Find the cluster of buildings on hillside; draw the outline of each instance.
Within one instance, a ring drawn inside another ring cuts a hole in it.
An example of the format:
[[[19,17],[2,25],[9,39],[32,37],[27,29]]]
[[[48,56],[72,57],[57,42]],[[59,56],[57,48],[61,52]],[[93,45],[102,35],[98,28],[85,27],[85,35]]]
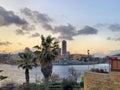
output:
[[[20,60],[20,56],[19,58],[18,54],[12,54],[8,53],[10,54],[0,54],[0,63],[6,64],[10,63],[8,64],[11,64],[14,63],[12,64],[17,63],[18,60]]]
[[[62,43],[62,49],[59,50],[59,55],[56,59],[55,64],[77,64],[75,65],[79,64],[83,64],[81,65],[86,64],[88,64],[89,61],[89,64],[98,63],[104,63],[108,62],[107,58],[101,58],[95,57],[91,55],[90,56],[89,50],[87,50],[87,54],[72,54],[68,51],[67,50],[67,41],[63,40]]]
[[[68,51],[67,50],[67,41],[63,40],[62,43],[62,47],[63,48],[59,49],[59,55],[56,59],[54,63],[55,64],[87,64],[84,62],[88,62],[89,60],[89,63],[103,63],[101,62],[105,63],[109,60],[106,60],[106,58],[101,58],[95,57],[89,54],[89,49],[87,54],[72,54]],[[19,59],[20,61],[20,56],[19,58],[18,54],[0,54],[0,62],[3,63],[16,63]]]

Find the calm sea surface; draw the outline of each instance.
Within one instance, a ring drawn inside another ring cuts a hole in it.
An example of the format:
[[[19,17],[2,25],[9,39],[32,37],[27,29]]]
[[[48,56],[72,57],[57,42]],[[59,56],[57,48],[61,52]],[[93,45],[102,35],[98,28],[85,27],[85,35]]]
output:
[[[4,70],[4,71],[0,73],[0,75],[4,75],[9,77],[8,78],[2,81],[0,81],[0,84],[8,82],[12,82],[21,83],[25,82],[24,71],[23,69],[17,67],[19,66],[16,65],[0,64],[0,70]],[[59,74],[59,76],[63,78],[63,77],[67,77],[68,75],[68,70],[70,67],[74,67],[80,75],[79,77],[85,73],[83,72],[87,70],[88,70],[88,65],[69,65],[65,66],[55,65],[53,67],[53,73],[58,74]],[[39,80],[43,78],[43,76],[40,70],[40,67],[36,67],[38,68],[32,68],[34,69],[30,70],[30,82],[35,82],[37,78],[38,81]],[[89,65],[89,69],[91,68],[95,68],[104,69],[108,71],[109,71],[109,65],[107,64],[98,64],[94,65]],[[78,82],[79,80],[79,79],[78,77]]]

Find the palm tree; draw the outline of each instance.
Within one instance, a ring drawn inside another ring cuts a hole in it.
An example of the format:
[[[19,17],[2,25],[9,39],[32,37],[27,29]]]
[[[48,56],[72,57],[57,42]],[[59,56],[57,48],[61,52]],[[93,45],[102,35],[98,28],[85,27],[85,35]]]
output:
[[[0,75],[0,81],[6,79],[7,77],[8,76],[4,76]],[[3,70],[0,70],[1,73]]]
[[[59,47],[58,43],[60,43],[54,40],[56,39],[50,36],[48,36],[45,38],[42,34],[41,36],[41,45],[39,46],[35,46],[33,47],[38,49],[34,52],[40,61],[41,68],[41,72],[42,72],[45,79],[45,90],[49,90],[49,85],[48,87],[49,83],[49,77],[51,76],[52,72],[52,68],[53,64],[52,66],[52,60],[56,60],[55,59],[58,54]]]
[[[19,66],[18,67],[18,68],[22,67],[21,68],[25,69],[25,74],[26,84],[29,84],[29,77],[30,79],[29,74],[29,70],[33,69],[32,68],[37,66],[36,60],[33,55],[33,54],[30,50],[29,48],[25,48],[25,52],[23,53],[19,53],[19,57],[22,59]]]

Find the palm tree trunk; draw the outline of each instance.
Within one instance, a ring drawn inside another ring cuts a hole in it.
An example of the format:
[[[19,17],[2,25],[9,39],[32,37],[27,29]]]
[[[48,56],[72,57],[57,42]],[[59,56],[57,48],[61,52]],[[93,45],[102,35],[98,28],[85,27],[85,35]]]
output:
[[[49,78],[45,78],[45,90],[49,90]]]
[[[49,90],[49,77],[51,76],[52,72],[52,65],[44,67],[41,67],[41,72],[43,73],[45,80],[45,90]]]
[[[25,72],[26,84],[29,84],[29,69],[26,69]]]

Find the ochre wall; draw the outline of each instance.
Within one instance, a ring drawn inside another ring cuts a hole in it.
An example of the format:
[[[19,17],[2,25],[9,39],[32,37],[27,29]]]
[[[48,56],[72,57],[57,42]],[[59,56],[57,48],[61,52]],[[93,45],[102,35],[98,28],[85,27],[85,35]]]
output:
[[[111,63],[111,69],[113,69],[120,70],[120,60],[112,60]]]
[[[99,73],[88,71],[86,71],[84,75],[84,82],[85,86],[84,84],[84,90],[120,90],[120,72],[110,72],[109,74]]]

